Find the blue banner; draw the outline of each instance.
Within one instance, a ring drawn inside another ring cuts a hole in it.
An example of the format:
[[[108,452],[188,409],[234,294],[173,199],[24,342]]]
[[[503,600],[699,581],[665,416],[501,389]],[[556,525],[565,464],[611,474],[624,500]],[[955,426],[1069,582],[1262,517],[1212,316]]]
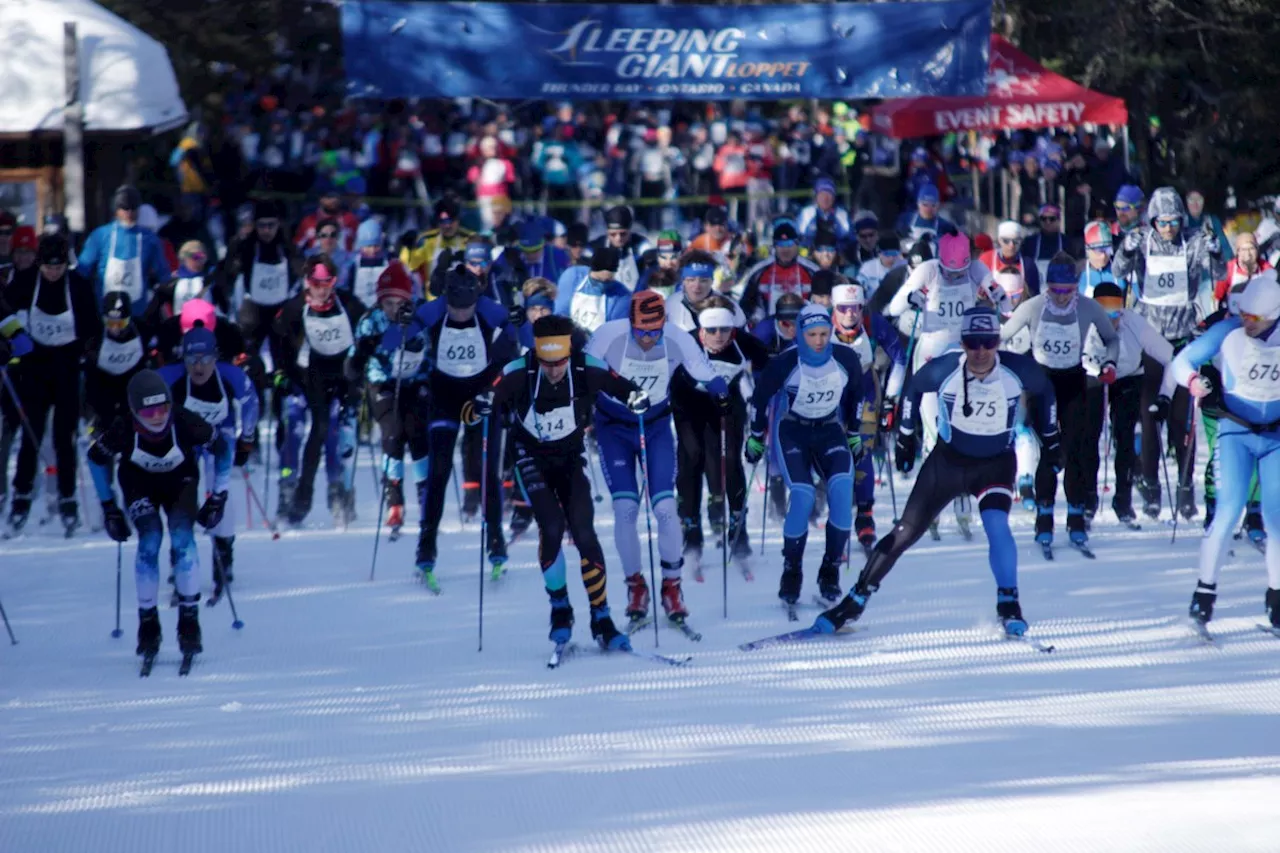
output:
[[[482,97],[498,99],[596,100],[773,99],[803,97],[834,99],[980,95],[986,93],[991,0],[906,3],[841,3],[774,6],[701,6],[373,2],[342,3],[342,26],[349,95],[357,97]]]

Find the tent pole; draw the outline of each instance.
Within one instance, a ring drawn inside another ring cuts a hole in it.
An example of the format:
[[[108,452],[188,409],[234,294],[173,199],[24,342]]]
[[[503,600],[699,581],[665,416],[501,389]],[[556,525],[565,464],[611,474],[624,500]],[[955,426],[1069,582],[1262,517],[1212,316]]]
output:
[[[64,112],[63,211],[67,219],[68,230],[73,234],[83,234],[86,226],[84,183],[83,106],[80,95],[80,68],[78,52],[77,26],[75,22],[64,22],[64,68],[66,92],[66,102]]]

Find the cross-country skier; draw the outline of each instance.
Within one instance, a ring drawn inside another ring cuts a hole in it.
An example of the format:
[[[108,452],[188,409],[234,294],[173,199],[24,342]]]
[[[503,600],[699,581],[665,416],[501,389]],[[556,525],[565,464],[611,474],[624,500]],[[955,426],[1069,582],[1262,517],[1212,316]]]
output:
[[[572,350],[573,323],[566,317],[546,315],[533,323],[534,346],[530,353],[507,364],[491,390],[480,394],[466,406],[462,416],[469,419],[492,418],[506,411],[515,425],[510,432],[516,459],[516,476],[532,507],[539,528],[539,559],[551,608],[551,641],[563,645],[570,640],[574,619],[566,588],[566,562],[561,545],[567,528],[579,553],[582,577],[590,605],[592,635],[605,649],[628,650],[631,642],[613,623],[608,603],[604,555],[593,526],[593,502],[586,472],[583,432],[590,422],[595,402],[607,395],[641,412],[649,404],[646,396],[630,381],[616,375],[596,359]]]
[[[592,334],[606,322],[626,318],[632,294],[624,284],[616,279],[619,261],[619,252],[610,246],[596,250],[589,260],[589,269],[582,266],[571,267],[560,277],[555,307],[555,314],[568,317],[587,335]]]
[[[818,617],[813,628],[820,633],[833,633],[859,616],[901,555],[923,535],[929,523],[959,492],[975,497],[989,543],[990,566],[997,585],[997,613],[1009,635],[1021,635],[1028,629],[1018,601],[1017,547],[1008,524],[1016,466],[1013,450],[1013,432],[1024,392],[1028,397],[1029,412],[1047,455],[1058,454],[1058,432],[1052,385],[1032,358],[1011,353],[997,353],[1001,335],[998,314],[981,305],[963,312],[961,330],[961,350],[939,355],[911,377],[905,390],[895,458],[898,469],[908,474],[915,465],[920,398],[927,392],[937,391],[940,401],[938,420],[939,441],[922,464],[898,525],[877,543],[855,585],[839,604]]]
[[[1191,617],[1205,624],[1212,618],[1219,571],[1225,561],[1233,533],[1247,502],[1252,472],[1256,464],[1261,493],[1261,512],[1268,529],[1280,530],[1280,331],[1280,288],[1274,271],[1268,271],[1252,279],[1238,301],[1239,317],[1220,321],[1176,356],[1170,368],[1180,386],[1187,387],[1205,408],[1217,410],[1220,420],[1217,453],[1217,514],[1200,547],[1200,576],[1190,606]],[[1280,546],[1273,536],[1266,544],[1267,587],[1265,605],[1272,628],[1280,629]],[[1215,364],[1195,369],[1211,360]]]
[[[429,366],[428,459],[426,477],[419,485],[419,501],[426,507],[421,522],[415,562],[427,586],[435,592],[434,568],[436,563],[438,531],[460,429],[464,404],[486,389],[516,355],[517,344],[504,307],[479,293],[479,282],[465,270],[453,269],[445,275],[444,298],[421,304],[405,324],[389,324],[379,347],[386,358],[395,359],[402,340],[410,352],[419,338],[424,344]],[[508,559],[502,523],[501,461],[502,431],[498,422],[492,422],[488,434],[489,457],[485,487],[485,512],[489,541],[484,543],[495,577],[500,576]],[[482,465],[478,464],[473,474],[463,475],[475,484],[478,508]],[[471,426],[479,437],[478,421]]]
[[[335,293],[338,269],[324,254],[310,257],[303,268],[304,290],[284,304],[272,325],[281,345],[281,360],[277,363],[274,381],[277,392],[286,395],[284,424],[287,436],[281,449],[280,512],[288,524],[299,525],[309,514],[322,450],[326,458],[329,509],[336,520],[345,524],[354,517],[354,495],[352,487],[359,389],[351,387],[344,373],[344,363],[354,342],[354,330],[365,309],[352,298],[342,298]],[[304,432],[306,436],[299,472],[299,448]],[[310,430],[303,424],[309,412]]]
[[[683,535],[683,556],[686,564],[693,567],[696,579],[701,580],[700,565],[703,547],[702,512],[703,478],[708,489],[707,515],[713,535],[719,537],[724,528],[725,495],[721,485],[724,481],[728,494],[730,556],[744,566],[751,553],[746,532],[746,483],[741,454],[748,411],[740,386],[742,377],[765,368],[770,354],[763,343],[736,327],[733,300],[717,293],[697,302],[696,339],[705,351],[713,369],[726,383],[731,401],[727,413],[714,405],[705,390],[683,370],[676,372],[671,385],[672,407],[677,439],[676,491]],[[723,428],[724,448],[720,446]]]
[[[872,450],[880,429],[890,430],[905,377],[905,357],[896,331],[882,316],[865,314],[865,295],[861,285],[839,284],[833,290],[833,312],[835,341],[853,348],[864,368],[864,409],[861,426],[866,451]],[[875,489],[875,464],[870,452],[864,452],[857,465],[854,493],[856,512],[854,521],[855,535],[864,549],[869,549],[876,542],[874,517]],[[888,364],[883,381],[875,369],[880,352]]]
[[[221,516],[220,521],[209,530],[213,537],[213,576],[216,596],[220,595],[225,584],[234,581],[235,512],[228,502],[225,475],[218,490],[219,472],[245,466],[256,442],[258,407],[256,390],[241,368],[220,359],[214,334],[201,324],[185,334],[183,340],[183,363],[162,367],[159,374],[170,385],[174,406],[199,414],[215,431],[205,463],[208,505],[215,508]]]
[[[1024,327],[1031,329],[1031,356],[1045,371],[1053,386],[1064,454],[1041,453],[1034,487],[1037,505],[1036,540],[1047,553],[1053,538],[1053,512],[1058,485],[1058,472],[1065,470],[1063,482],[1068,504],[1067,528],[1072,544],[1080,548],[1088,541],[1085,520],[1089,475],[1087,464],[1092,457],[1086,445],[1090,436],[1088,426],[1085,373],[1082,363],[1085,340],[1093,328],[1106,348],[1100,361],[1099,381],[1106,386],[1115,381],[1120,340],[1105,310],[1091,299],[1080,295],[1073,258],[1060,253],[1046,269],[1044,292],[1022,304],[1002,327],[1001,336],[1008,340]]]
[[[1126,232],[1111,267],[1116,280],[1132,277],[1136,281],[1137,309],[1178,351],[1188,343],[1197,323],[1197,303],[1201,288],[1224,277],[1226,267],[1216,235],[1209,231],[1186,232],[1187,213],[1177,192],[1169,186],[1156,189],[1147,205],[1146,224]],[[1150,365],[1144,374],[1142,454],[1144,513],[1158,519],[1162,505],[1157,469],[1164,444],[1150,412],[1163,380],[1163,371]],[[1179,449],[1194,440],[1188,429],[1190,401],[1186,391],[1179,387],[1173,398],[1168,422],[1169,442]],[[1184,469],[1190,453],[1177,453],[1179,491],[1176,510],[1189,520],[1198,513],[1188,473]]]
[[[163,538],[161,511],[166,515],[179,598],[177,636],[184,657],[203,651],[198,615],[200,584],[197,576],[198,552],[194,537],[194,523],[213,529],[221,521],[222,503],[211,499],[198,507],[199,472],[196,463],[200,450],[214,438],[214,429],[198,413],[175,408],[169,386],[156,371],[142,370],[130,380],[127,390],[130,417],[117,419],[90,447],[96,493],[102,504],[104,528],[111,539],[122,543],[130,537],[129,525],[116,502],[113,486],[103,472],[119,456],[118,479],[125,508],[139,536],[135,565],[139,619],[137,654],[143,656],[145,675],[162,642],[157,606],[160,549]],[[226,493],[230,464],[215,473],[213,491]]]
[[[595,431],[604,477],[612,497],[615,520],[615,542],[628,584],[627,616],[635,623],[643,623],[648,615],[650,592],[641,571],[641,550],[638,530],[641,490],[636,471],[641,458],[640,438],[643,431],[648,465],[644,475],[657,528],[662,574],[661,602],[670,621],[681,625],[687,616],[681,589],[682,568],[681,527],[674,494],[676,453],[674,444],[669,391],[672,374],[682,367],[693,380],[704,384],[722,413],[731,408],[726,383],[712,368],[706,355],[690,335],[667,321],[662,295],[643,290],[632,297],[629,319],[611,321],[600,327],[587,344],[586,352],[645,391],[652,406],[639,416],[620,399],[607,395],[600,398],[595,415]]]
[[[374,305],[357,323],[355,351],[348,367],[349,380],[362,380],[368,392],[372,417],[379,424],[383,456],[382,465],[388,528],[397,533],[404,524],[404,454],[407,446],[410,453],[415,490],[420,497],[419,516],[425,516],[425,493],[423,487],[428,474],[428,429],[429,391],[424,346],[414,345],[388,353],[379,349],[385,331],[397,318],[411,316],[425,303],[413,297],[413,280],[401,262],[393,259],[377,280]]]
[[[837,574],[849,540],[852,523],[854,466],[862,452],[861,415],[864,395],[863,369],[855,350],[831,343],[832,321],[825,308],[809,305],[799,313],[796,346],[774,357],[758,378],[752,402],[754,413],[746,446],[746,460],[753,465],[764,456],[767,410],[774,395],[783,390],[786,395],[785,411],[776,416],[776,432],[770,443],[790,490],[783,535],[783,567],[778,596],[790,609],[798,602],[803,582],[803,557],[815,492],[812,479],[814,472],[824,480],[829,507],[824,555],[818,573],[819,596],[833,603],[841,596]]]

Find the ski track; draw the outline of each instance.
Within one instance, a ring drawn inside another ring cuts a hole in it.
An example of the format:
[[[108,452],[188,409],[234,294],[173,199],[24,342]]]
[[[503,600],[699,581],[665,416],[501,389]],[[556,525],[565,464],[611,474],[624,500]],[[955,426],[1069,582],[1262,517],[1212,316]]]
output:
[[[82,532],[69,543],[37,526],[5,548],[0,591],[21,645],[0,647],[0,851],[129,853],[179,844],[186,851],[636,851],[986,850],[1034,845],[1040,851],[1275,851],[1280,791],[1280,642],[1256,630],[1265,580],[1260,554],[1243,548],[1222,576],[1214,648],[1197,642],[1183,618],[1195,577],[1199,523],[1181,525],[1175,547],[1163,523],[1128,532],[1104,508],[1093,528],[1094,562],[1063,549],[1054,563],[1045,563],[1031,540],[1032,515],[1014,508],[1023,601],[1033,636],[1058,648],[1052,656],[1000,639],[984,537],[960,541],[949,510],[942,515],[942,542],[923,540],[899,563],[853,637],[740,653],[737,644],[791,628],[775,600],[780,524],[768,525],[769,559],[755,558],[756,583],[730,571],[730,620],[721,619],[721,574],[708,550],[707,582],[684,587],[699,644],[662,624],[660,652],[695,656],[679,670],[593,650],[581,580],[569,573],[579,652],[548,672],[547,609],[531,534],[514,547],[505,579],[485,585],[484,652],[476,649],[479,525],[460,528],[450,492],[441,540],[440,597],[429,595],[412,572],[413,537],[380,546],[377,580],[368,582],[374,502],[363,470],[359,519],[347,533],[326,529],[321,507],[307,529],[274,541],[261,529],[237,537],[235,601],[246,628],[233,632],[228,601],[202,613],[205,650],[186,679],[177,676],[176,611],[160,608],[165,641],[150,680],[137,678],[131,540],[125,551],[123,639],[113,641],[114,543]],[[617,620],[625,595],[607,503],[596,507]],[[823,536],[810,535],[805,595],[811,594]],[[758,551],[760,491],[751,489],[753,546]],[[884,486],[876,516],[882,534],[891,515]],[[638,649],[654,647],[650,627],[632,638]],[[207,538],[200,555],[206,592],[210,589]],[[912,483],[896,480],[900,502]]]

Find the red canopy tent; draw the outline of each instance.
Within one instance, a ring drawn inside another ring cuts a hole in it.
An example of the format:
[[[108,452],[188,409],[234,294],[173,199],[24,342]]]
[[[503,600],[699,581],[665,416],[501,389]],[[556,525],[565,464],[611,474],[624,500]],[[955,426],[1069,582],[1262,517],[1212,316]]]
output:
[[[1127,109],[1122,99],[1094,92],[1041,66],[1000,36],[992,34],[987,95],[980,97],[927,97],[886,101],[872,109],[873,131],[897,138],[933,136],[953,132],[1040,128],[1083,123],[1127,125]]]

